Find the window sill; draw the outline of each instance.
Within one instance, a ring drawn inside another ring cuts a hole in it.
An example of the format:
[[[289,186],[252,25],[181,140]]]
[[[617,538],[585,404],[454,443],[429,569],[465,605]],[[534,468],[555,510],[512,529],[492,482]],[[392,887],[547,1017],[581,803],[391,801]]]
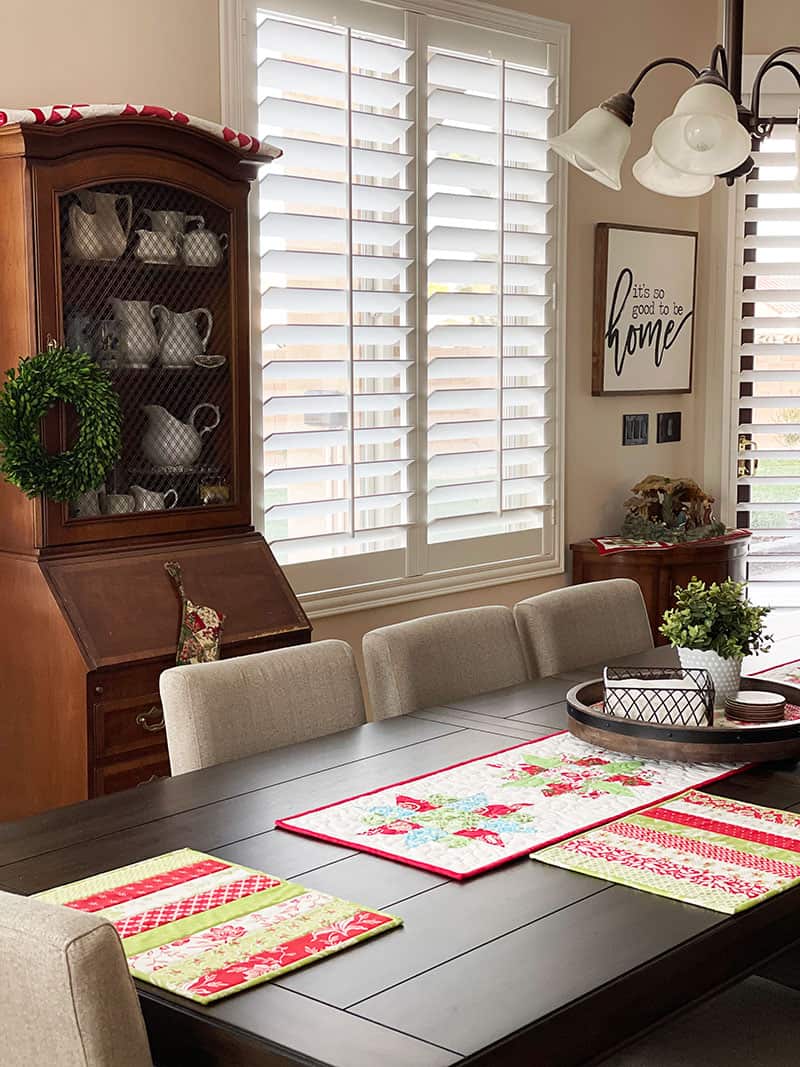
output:
[[[299,599],[307,615],[312,619],[375,608],[530,579],[536,579],[564,574],[564,558],[558,557],[518,559],[492,565],[485,565],[414,577],[407,577],[345,588],[300,594]]]

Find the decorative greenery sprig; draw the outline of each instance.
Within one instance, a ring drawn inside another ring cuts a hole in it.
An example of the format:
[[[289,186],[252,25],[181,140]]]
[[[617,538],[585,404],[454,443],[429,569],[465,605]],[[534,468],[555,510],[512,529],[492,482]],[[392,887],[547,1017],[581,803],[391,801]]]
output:
[[[764,634],[764,619],[771,609],[751,604],[746,598],[743,584],[730,579],[706,586],[705,582],[693,577],[686,587],[677,587],[675,591],[676,607],[665,612],[660,631],[674,647],[713,651],[723,658],[738,658],[769,649],[773,637]]]
[[[86,354],[54,345],[38,355],[21,359],[18,367],[8,370],[0,396],[0,474],[30,497],[42,494],[54,501],[70,501],[86,491],[97,487],[118,457],[121,449],[121,413],[119,401],[106,372]],[[79,420],[78,440],[68,452],[51,455],[44,449],[40,434],[41,419],[58,400],[74,406]]]

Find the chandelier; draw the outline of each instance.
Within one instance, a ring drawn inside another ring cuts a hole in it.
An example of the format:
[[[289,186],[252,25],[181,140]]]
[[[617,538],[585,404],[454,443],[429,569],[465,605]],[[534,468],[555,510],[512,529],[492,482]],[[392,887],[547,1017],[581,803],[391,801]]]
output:
[[[779,123],[800,126],[800,119],[760,117],[761,86],[766,73],[777,68],[789,69],[800,87],[800,71],[783,56],[800,53],[800,46],[787,46],[772,53],[759,67],[752,86],[749,108],[741,103],[744,0],[725,0],[724,21],[724,43],[714,46],[708,66],[700,70],[687,60],[677,57],[660,58],[646,65],[625,92],[618,93],[584,114],[566,132],[550,140],[550,148],[593,179],[613,189],[621,190],[620,168],[630,145],[635,104],[634,94],[646,75],[665,64],[682,66],[694,76],[693,84],[680,96],[672,114],[659,123],[653,133],[650,150],[632,166],[635,179],[646,188],[665,195],[681,197],[699,196],[711,190],[716,178],[723,178],[729,186],[755,166],[751,154]]]

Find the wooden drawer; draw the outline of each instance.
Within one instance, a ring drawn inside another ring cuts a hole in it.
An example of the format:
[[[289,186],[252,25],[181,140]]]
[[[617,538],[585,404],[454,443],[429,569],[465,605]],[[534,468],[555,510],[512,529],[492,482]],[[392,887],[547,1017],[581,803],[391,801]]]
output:
[[[112,758],[146,749],[165,746],[164,718],[158,693],[150,693],[143,696],[131,697],[95,703],[93,707],[94,731],[94,759]]]
[[[159,778],[168,777],[170,772],[169,761],[165,749],[127,760],[120,760],[102,765],[96,765],[93,774],[94,783],[93,795],[98,796],[116,792],[136,786],[142,785]]]

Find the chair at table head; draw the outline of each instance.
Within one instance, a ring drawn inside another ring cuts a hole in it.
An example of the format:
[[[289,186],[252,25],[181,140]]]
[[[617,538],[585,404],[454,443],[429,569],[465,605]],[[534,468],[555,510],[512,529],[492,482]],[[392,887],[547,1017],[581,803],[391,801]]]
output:
[[[404,714],[441,704],[446,704],[526,681],[527,677],[523,654],[510,608],[502,606],[487,606],[434,615],[380,628],[367,633],[363,640],[363,654],[373,716],[377,719]]]
[[[152,1067],[147,1037],[138,1000],[117,932],[109,921],[65,907],[0,891],[0,1064],[9,1067]]]
[[[544,677],[598,663],[604,663],[653,648],[653,638],[644,600],[639,585],[631,579],[619,578],[581,584],[541,594],[516,603],[513,612],[532,678]]]
[[[172,773],[179,774],[332,733],[364,724],[365,712],[358,673],[350,646],[341,641],[329,640],[209,663],[185,665],[169,669],[161,675],[160,686]]]

